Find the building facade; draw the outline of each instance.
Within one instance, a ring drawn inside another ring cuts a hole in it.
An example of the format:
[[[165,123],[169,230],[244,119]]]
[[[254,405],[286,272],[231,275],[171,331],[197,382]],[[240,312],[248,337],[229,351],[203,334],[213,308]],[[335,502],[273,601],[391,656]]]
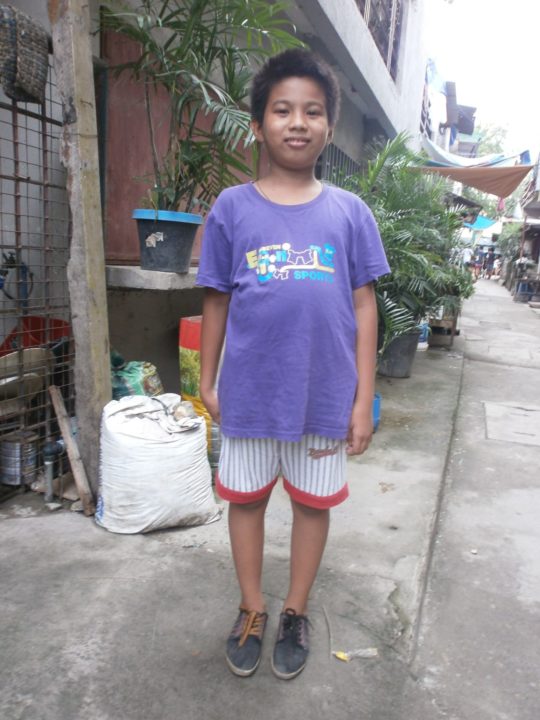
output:
[[[424,0],[303,0],[294,3],[290,15],[302,39],[323,56],[335,69],[340,79],[343,96],[342,117],[335,136],[335,144],[347,155],[356,161],[361,161],[365,145],[376,137],[390,138],[403,131],[409,134],[413,143],[418,146],[427,57],[423,40],[424,14]]]

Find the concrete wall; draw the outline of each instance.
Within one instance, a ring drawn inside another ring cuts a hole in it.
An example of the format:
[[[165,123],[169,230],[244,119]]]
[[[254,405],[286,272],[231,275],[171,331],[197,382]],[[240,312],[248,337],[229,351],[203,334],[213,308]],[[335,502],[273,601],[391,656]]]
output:
[[[127,360],[142,360],[151,362],[156,366],[166,391],[179,393],[179,366],[178,337],[179,321],[181,317],[202,314],[203,289],[197,288],[190,290],[162,291],[132,290],[108,290],[108,299],[110,346],[121,354]]]
[[[420,148],[420,120],[424,87],[427,58],[427,52],[424,35],[424,0],[409,0],[404,6],[403,30],[396,84],[399,100],[391,109],[392,120],[397,130],[409,132],[416,148]]]
[[[363,115],[355,105],[350,100],[345,94],[342,99],[342,104],[340,118],[334,134],[334,143],[344,152],[352,158],[357,160],[361,159],[364,142],[364,128]]]

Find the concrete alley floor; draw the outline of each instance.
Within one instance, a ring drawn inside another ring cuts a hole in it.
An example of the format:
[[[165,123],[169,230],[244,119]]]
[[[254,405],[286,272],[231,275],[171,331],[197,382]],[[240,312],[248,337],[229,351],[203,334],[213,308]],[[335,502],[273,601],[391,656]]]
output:
[[[461,322],[465,343],[465,355],[462,390],[445,485],[441,515],[416,653],[412,668],[419,685],[431,693],[437,712],[431,716],[467,720],[534,720],[540,713],[540,552],[540,313],[523,304],[512,302],[506,290],[493,281],[480,281],[475,296],[467,302]],[[413,702],[403,717],[424,717]]]
[[[313,651],[307,669],[293,682],[278,681],[271,673],[269,662],[280,603],[286,591],[290,513],[286,494],[277,487],[269,504],[264,585],[270,617],[262,665],[251,679],[232,677],[223,660],[224,642],[235,617],[238,600],[224,519],[208,526],[131,536],[110,534],[83,516],[66,511],[49,514],[35,494],[18,495],[0,506],[0,641],[0,719],[8,720],[233,720],[239,716],[270,720],[342,718],[360,720],[537,720],[540,695],[537,683],[540,649],[537,641],[540,609],[539,513],[540,505],[540,316],[526,305],[513,303],[507,291],[492,281],[479,281],[476,295],[466,304],[454,348],[418,352],[411,379],[377,379],[382,398],[381,425],[366,456],[349,461],[350,500],[333,511],[331,536],[312,598]],[[376,647],[378,657],[341,663],[330,651]]]

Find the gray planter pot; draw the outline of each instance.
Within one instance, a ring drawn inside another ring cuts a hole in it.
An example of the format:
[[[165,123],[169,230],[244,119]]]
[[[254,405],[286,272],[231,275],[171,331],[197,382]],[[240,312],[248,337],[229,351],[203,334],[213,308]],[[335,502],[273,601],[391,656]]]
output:
[[[405,378],[410,376],[414,359],[416,352],[421,331],[418,329],[393,339],[386,348],[379,361],[377,370],[380,375],[397,378]]]

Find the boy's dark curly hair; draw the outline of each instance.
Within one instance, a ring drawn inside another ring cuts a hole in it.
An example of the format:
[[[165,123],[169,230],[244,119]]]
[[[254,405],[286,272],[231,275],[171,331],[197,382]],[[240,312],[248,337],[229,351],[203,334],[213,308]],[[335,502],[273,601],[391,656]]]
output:
[[[326,100],[326,110],[330,127],[334,127],[338,119],[340,103],[340,87],[336,76],[331,68],[322,58],[310,51],[302,49],[290,49],[270,58],[254,76],[251,92],[251,114],[253,119],[262,125],[264,114],[270,93],[274,85],[283,80],[293,77],[307,77],[317,82],[324,92]]]

